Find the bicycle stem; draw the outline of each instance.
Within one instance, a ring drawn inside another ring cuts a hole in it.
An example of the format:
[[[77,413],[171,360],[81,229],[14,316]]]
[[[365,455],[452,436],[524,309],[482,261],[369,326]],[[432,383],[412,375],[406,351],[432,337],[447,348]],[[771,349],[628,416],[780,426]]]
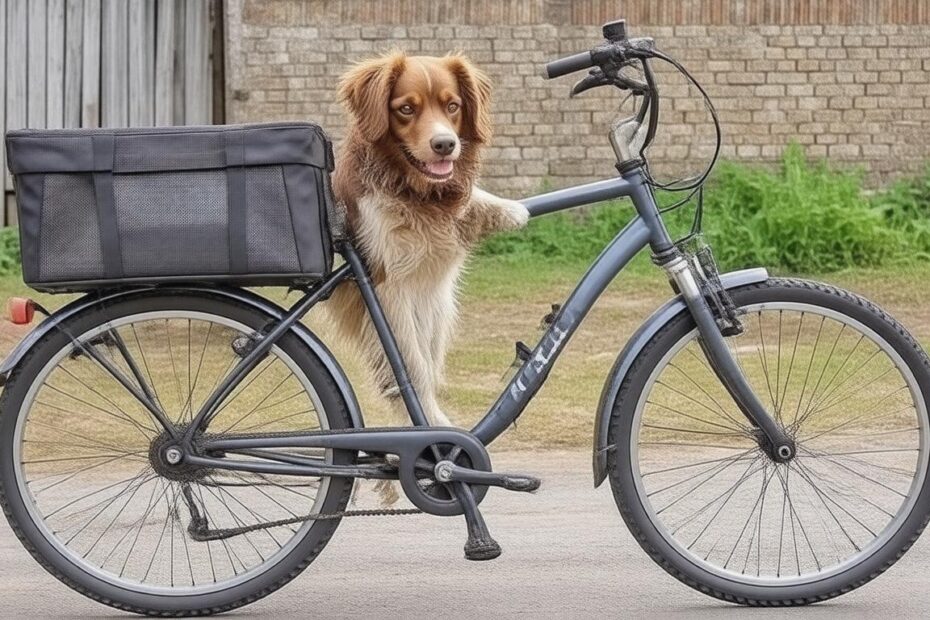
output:
[[[768,454],[775,462],[785,462],[794,457],[796,450],[795,444],[782,427],[768,412],[755,393],[733,356],[715,320],[712,312],[685,258],[677,254],[662,266],[676,284],[698,327],[701,347],[712,369],[744,416],[763,434],[768,443]]]

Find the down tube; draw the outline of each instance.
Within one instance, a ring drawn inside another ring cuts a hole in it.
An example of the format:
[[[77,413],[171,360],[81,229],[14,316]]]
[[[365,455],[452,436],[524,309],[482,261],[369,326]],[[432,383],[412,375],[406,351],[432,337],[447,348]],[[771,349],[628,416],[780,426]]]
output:
[[[602,252],[585,274],[557,315],[549,328],[501,395],[472,431],[485,445],[489,444],[514,422],[544,383],[553,364],[588,312],[607,286],[635,255],[646,246],[651,235],[649,228],[643,220],[636,216],[613,240]]]

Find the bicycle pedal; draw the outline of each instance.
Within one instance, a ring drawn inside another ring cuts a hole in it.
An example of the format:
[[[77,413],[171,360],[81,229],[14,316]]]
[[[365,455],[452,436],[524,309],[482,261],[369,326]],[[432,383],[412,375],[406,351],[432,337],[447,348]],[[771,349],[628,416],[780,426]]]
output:
[[[542,483],[541,479],[532,476],[524,475],[503,475],[503,488],[513,491],[533,493],[539,489]]]

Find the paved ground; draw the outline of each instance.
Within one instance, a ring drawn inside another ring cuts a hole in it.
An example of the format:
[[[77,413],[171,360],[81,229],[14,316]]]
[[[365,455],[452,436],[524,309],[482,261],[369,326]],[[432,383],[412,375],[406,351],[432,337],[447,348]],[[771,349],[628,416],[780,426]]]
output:
[[[828,618],[851,617],[918,618],[930,615],[930,539],[921,540],[895,567],[870,585],[830,603],[794,610],[752,610],[721,604],[678,583],[651,562],[626,532],[607,487],[592,491],[589,456],[586,452],[543,453],[537,466],[526,468],[544,476],[544,486],[534,497],[492,491],[483,506],[494,536],[504,545],[505,555],[492,563],[472,564],[460,558],[465,526],[458,520],[424,516],[345,520],[325,553],[304,574],[281,591],[233,615],[238,617],[277,618],[431,618],[522,617],[530,618],[639,617],[705,618],[780,617]],[[38,567],[17,542],[4,522],[0,534],[0,618],[106,617],[111,611],[69,591]],[[532,456],[507,454],[494,459],[500,470]]]

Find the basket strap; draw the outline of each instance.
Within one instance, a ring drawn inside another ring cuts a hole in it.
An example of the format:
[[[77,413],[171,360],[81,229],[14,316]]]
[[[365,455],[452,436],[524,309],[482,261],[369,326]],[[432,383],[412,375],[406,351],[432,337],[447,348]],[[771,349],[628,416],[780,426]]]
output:
[[[114,134],[102,134],[92,136],[94,167],[93,178],[103,261],[106,278],[122,278],[123,274],[119,232],[115,203],[113,183]]]
[[[225,137],[227,192],[229,268],[231,274],[243,274],[248,272],[246,181],[245,171],[244,136],[242,131],[226,131]]]

